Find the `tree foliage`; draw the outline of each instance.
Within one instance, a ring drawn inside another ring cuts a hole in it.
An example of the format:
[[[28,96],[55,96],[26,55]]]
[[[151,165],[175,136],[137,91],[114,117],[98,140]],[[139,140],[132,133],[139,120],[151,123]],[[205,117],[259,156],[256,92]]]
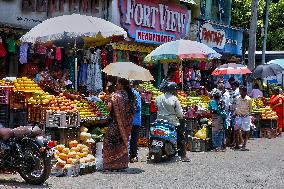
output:
[[[267,50],[276,50],[274,51],[284,50],[284,0],[279,0],[278,2],[276,1],[271,1],[269,11],[269,22],[267,40]],[[231,25],[236,27],[240,27],[245,29],[249,29],[250,25],[251,9],[251,4],[252,0],[233,0],[232,11],[232,18]],[[265,5],[266,1],[264,0],[259,0],[258,7],[257,42],[257,50],[262,50],[262,29],[264,26],[265,9]],[[247,40],[246,43],[247,45]]]

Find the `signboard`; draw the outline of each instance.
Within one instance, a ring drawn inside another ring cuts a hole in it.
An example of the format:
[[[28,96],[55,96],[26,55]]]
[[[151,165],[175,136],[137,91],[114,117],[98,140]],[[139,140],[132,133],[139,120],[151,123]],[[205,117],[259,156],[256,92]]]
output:
[[[137,41],[140,42],[159,44],[183,38],[187,36],[189,32],[189,26],[191,18],[191,12],[185,7],[176,2],[172,2],[161,0],[149,1],[151,0],[120,0],[119,8],[122,14],[121,23],[124,28],[128,30],[128,34]]]
[[[226,38],[225,37],[225,31],[222,29],[215,29],[211,24],[205,23],[202,27],[200,33],[200,38],[201,42],[207,45],[212,48],[217,47],[215,48],[222,49],[223,49],[225,45]]]
[[[241,56],[242,54],[243,33],[243,31],[241,30],[235,29],[228,27],[220,25],[217,25],[204,22],[206,23],[201,24],[200,28],[199,37],[200,42],[201,42],[207,45],[215,50],[219,53],[227,53],[229,54]]]

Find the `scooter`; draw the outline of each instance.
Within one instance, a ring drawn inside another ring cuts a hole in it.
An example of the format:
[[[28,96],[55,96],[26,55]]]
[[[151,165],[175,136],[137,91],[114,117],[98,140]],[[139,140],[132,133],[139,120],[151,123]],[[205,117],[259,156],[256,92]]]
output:
[[[166,120],[157,120],[153,123],[152,123],[150,128],[149,153],[148,159],[150,159],[154,156],[154,162],[156,163],[161,162],[163,157],[171,158],[175,156],[177,153],[177,133],[174,125],[170,123]]]

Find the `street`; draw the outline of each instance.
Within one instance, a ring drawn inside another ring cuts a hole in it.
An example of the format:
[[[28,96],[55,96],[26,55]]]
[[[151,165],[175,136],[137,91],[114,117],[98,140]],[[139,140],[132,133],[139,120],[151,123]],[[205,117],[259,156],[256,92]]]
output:
[[[277,138],[275,139],[262,139],[250,140],[248,147],[251,150],[247,152],[239,151],[234,151],[229,149],[225,152],[188,153],[188,156],[192,159],[191,163],[171,161],[158,164],[148,163],[145,160],[146,149],[140,149],[140,158],[138,163],[130,164],[130,167],[126,173],[103,173],[99,172],[92,174],[75,177],[51,177],[44,186],[33,186],[25,184],[21,178],[15,175],[1,175],[0,184],[0,188],[52,188],[56,189],[63,188],[69,189],[84,188],[158,188],[247,188],[270,188],[277,189],[284,188],[283,175],[284,177],[284,138]]]

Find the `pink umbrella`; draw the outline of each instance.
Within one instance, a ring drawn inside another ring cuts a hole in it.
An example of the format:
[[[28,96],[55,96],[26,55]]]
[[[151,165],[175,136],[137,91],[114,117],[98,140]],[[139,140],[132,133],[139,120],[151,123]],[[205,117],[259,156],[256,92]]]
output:
[[[247,74],[252,73],[247,67],[247,66],[241,64],[231,63],[227,63],[229,64],[225,64],[217,67],[212,73],[212,75],[219,75],[236,74]]]

